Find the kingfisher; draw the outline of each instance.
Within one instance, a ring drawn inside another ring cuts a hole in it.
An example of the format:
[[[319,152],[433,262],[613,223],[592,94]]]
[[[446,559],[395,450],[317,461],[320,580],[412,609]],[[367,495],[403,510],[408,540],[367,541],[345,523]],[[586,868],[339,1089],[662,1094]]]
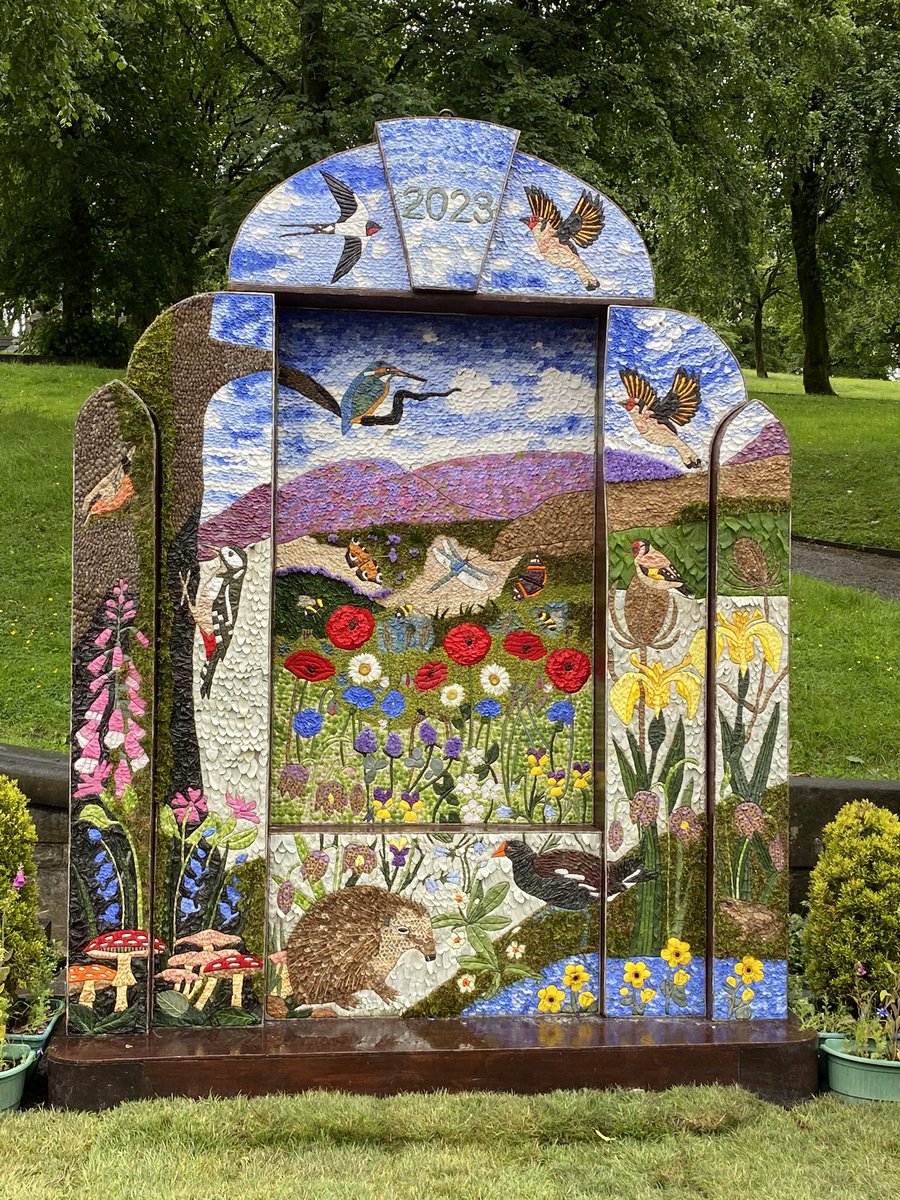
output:
[[[330,282],[335,283],[350,272],[359,262],[368,239],[380,231],[382,227],[371,219],[363,203],[347,183],[338,179],[323,169],[320,173],[338,206],[339,214],[337,219],[329,221],[298,224],[286,227],[288,231],[280,237],[295,237],[315,235],[334,235],[343,237],[342,252]]]
[[[302,394],[341,419],[341,432],[346,435],[353,425],[372,426],[395,426],[402,420],[405,400],[423,400],[435,397],[445,397],[460,390],[457,386],[445,391],[418,392],[400,388],[394,391],[389,412],[378,411],[388,398],[394,382],[400,378],[422,383],[428,382],[425,378],[403,370],[384,360],[374,360],[353,378],[339,401],[317,381],[300,370],[285,366],[279,367],[279,383]]]
[[[526,186],[524,190],[531,210],[531,216],[518,218],[531,232],[539,255],[553,266],[575,272],[586,290],[593,291],[599,287],[599,280],[581,259],[577,249],[590,247],[601,234],[605,223],[603,204],[599,196],[584,190],[568,216],[564,220],[558,207],[552,198],[540,188]]]

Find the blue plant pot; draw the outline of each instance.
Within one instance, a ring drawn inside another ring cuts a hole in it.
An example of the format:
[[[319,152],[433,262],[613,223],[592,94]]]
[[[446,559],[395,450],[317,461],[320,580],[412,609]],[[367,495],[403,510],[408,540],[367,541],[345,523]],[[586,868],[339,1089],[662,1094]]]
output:
[[[35,1053],[30,1047],[19,1044],[6,1043],[2,1048],[2,1060],[3,1068],[0,1072],[0,1112],[18,1110],[22,1097],[29,1068],[35,1061]]]

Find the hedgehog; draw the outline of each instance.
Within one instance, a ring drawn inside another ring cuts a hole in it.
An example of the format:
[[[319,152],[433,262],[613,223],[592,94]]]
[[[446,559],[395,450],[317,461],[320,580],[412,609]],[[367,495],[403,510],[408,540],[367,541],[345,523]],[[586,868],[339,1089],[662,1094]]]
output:
[[[386,978],[407,950],[418,950],[428,962],[436,959],[436,949],[431,921],[425,906],[379,888],[364,885],[340,890],[315,901],[304,914],[290,935],[286,949],[288,974],[295,1002],[299,1004],[333,1003],[349,1010],[358,1006],[356,994],[364,990],[374,991],[386,1004],[394,1001],[399,993],[386,984]]]

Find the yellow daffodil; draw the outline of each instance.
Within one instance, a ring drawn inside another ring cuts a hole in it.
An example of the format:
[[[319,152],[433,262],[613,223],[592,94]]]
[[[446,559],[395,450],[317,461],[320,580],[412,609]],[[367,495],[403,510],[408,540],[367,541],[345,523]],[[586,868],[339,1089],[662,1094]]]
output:
[[[680,970],[676,970],[673,976],[673,982],[675,986],[682,987],[686,985],[689,982],[690,976],[686,971]]]
[[[643,961],[635,962],[629,961],[626,962],[623,974],[623,979],[626,984],[630,984],[633,989],[640,989],[651,974],[651,970],[646,965]]]
[[[641,1003],[646,1004],[653,1000],[656,995],[656,990],[652,988],[643,988],[640,993]]]
[[[783,636],[777,628],[766,620],[761,610],[749,611],[738,608],[729,621],[722,612],[717,612],[718,624],[716,636],[716,651],[717,659],[722,657],[723,648],[727,647],[729,660],[739,666],[741,676],[746,673],[749,665],[756,657],[756,643],[773,672],[779,669],[783,650]]]
[[[549,985],[538,991],[538,1012],[559,1013],[562,1004],[566,998],[566,993],[553,985]]]
[[[596,998],[590,991],[581,991],[578,997],[578,1003],[581,1008],[588,1008],[595,1002]],[[625,993],[628,994],[628,989],[624,989]]]
[[[753,999],[755,994],[752,988],[746,988],[742,991],[741,998],[742,1002],[749,1003]]]
[[[610,703],[622,722],[627,725],[631,722],[635,707],[642,692],[647,707],[658,713],[669,706],[672,687],[686,701],[688,719],[693,719],[698,709],[701,692],[701,680],[691,663],[691,658],[688,654],[675,666],[667,668],[659,661],[649,664],[641,663],[636,654],[631,654],[630,660],[636,670],[625,672],[613,686],[609,695]]]
[[[661,951],[661,956],[671,968],[686,966],[691,962],[690,944],[673,937],[668,939],[667,944]]]
[[[745,986],[751,983],[762,981],[764,977],[764,971],[762,963],[758,960],[748,955],[741,960],[735,963],[734,970],[740,977]]]
[[[589,981],[590,976],[587,970],[580,964],[568,964],[565,969],[563,979],[563,986],[568,989],[574,992],[580,991]]]

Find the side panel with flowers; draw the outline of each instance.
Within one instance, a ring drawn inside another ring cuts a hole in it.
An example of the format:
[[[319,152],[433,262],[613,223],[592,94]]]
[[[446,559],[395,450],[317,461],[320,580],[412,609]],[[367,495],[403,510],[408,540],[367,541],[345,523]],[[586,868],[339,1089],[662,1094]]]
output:
[[[754,401],[723,422],[716,439],[717,526],[716,535],[717,608],[715,633],[716,797],[714,832],[716,861],[714,1014],[718,1018],[785,1018],[787,1009],[787,988],[788,702],[790,491],[790,447],[782,425],[762,404]]]
[[[116,380],[92,395],[81,408],[74,431],[74,474],[70,883],[68,969],[68,1032],[77,1034],[138,1033],[147,1027],[148,965],[153,959],[149,904],[151,846],[153,689],[155,628],[155,503],[156,435],[151,417],[138,396]]]
[[[274,320],[271,296],[234,294],[194,297],[160,317],[136,347],[128,373],[157,416],[161,432],[159,701],[156,784],[157,805],[155,930],[160,947],[155,970],[154,1025],[187,1026],[251,1024],[260,1020],[265,939],[265,832],[269,742],[269,617],[271,586],[271,470]]]
[[[605,481],[608,561],[607,642],[608,703],[606,828],[608,871],[605,1006],[610,1016],[702,1014],[707,1010],[705,973],[707,902],[705,637],[707,625],[708,530],[711,440],[718,421],[745,398],[739,364],[715,334],[696,319],[670,310],[610,308],[605,371]]]

